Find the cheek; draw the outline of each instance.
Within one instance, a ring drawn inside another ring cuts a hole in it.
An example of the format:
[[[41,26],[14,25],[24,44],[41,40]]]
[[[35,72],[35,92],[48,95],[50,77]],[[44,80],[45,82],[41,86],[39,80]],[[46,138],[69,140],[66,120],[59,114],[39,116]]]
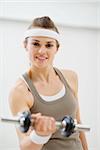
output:
[[[34,51],[32,50],[28,50],[28,55],[30,60],[33,60],[34,55]]]
[[[52,51],[51,55],[53,55],[54,56],[57,52],[58,50],[56,48]]]

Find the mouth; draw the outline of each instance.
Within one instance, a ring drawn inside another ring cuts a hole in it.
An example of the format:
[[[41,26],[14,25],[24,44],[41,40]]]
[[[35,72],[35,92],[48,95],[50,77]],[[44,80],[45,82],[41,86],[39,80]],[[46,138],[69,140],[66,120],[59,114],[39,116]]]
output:
[[[35,59],[40,61],[44,61],[48,59],[48,57],[44,56],[36,56]]]

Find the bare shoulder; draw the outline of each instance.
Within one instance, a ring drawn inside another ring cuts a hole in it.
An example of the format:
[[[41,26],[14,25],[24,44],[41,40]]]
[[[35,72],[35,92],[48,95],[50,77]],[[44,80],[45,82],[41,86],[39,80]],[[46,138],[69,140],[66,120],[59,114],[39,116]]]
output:
[[[74,92],[75,96],[77,96],[78,90],[78,77],[77,73],[71,70],[61,70],[61,71],[69,85],[73,92]]]
[[[20,110],[20,112],[22,111],[29,110],[32,100],[32,98],[33,98],[31,94],[28,90],[27,87],[24,82],[20,77],[16,82],[15,84],[10,91],[9,96],[9,102],[10,108],[12,112],[13,115],[16,115]]]

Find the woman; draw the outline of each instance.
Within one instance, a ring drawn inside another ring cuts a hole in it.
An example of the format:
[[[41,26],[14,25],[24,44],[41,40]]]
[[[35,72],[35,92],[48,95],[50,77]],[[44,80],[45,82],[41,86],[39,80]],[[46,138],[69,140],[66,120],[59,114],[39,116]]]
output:
[[[31,112],[31,116],[34,121],[35,118],[34,129],[31,126],[29,130],[26,134],[22,133],[17,129],[19,140],[21,150],[56,150],[54,149],[61,150],[88,150],[85,136],[83,132],[78,133],[78,132],[73,133],[70,137],[65,137],[61,135],[60,131],[56,129],[56,120],[61,120],[65,115],[69,115],[74,119],[76,118],[78,123],[80,123],[80,117],[78,101],[77,97],[78,85],[77,76],[75,72],[68,70],[59,70],[53,66],[53,61],[56,54],[58,50],[60,43],[60,36],[58,30],[51,19],[48,17],[41,17],[33,20],[32,24],[29,27],[25,34],[24,46],[28,54],[30,62],[30,67],[26,73],[20,78],[19,78],[14,87],[11,91],[9,99],[10,107],[13,115],[17,115],[18,112],[29,111]]]

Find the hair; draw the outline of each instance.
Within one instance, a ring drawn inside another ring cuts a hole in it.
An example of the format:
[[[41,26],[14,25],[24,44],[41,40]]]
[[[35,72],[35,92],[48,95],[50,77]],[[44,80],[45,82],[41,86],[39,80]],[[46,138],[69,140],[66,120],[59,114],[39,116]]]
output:
[[[29,29],[38,28],[42,28],[52,30],[58,33],[59,35],[59,32],[53,21],[49,18],[51,17],[45,16],[41,17],[39,17],[34,19],[31,24],[28,28]],[[56,39],[57,44],[57,48],[59,48],[59,44],[57,40]],[[27,39],[26,38],[26,40],[27,40]]]
[[[28,28],[29,29],[31,29],[36,27],[48,29],[55,31],[55,32],[59,33],[59,32],[53,21],[47,16],[43,16],[45,17],[39,17],[34,19],[32,23]]]

